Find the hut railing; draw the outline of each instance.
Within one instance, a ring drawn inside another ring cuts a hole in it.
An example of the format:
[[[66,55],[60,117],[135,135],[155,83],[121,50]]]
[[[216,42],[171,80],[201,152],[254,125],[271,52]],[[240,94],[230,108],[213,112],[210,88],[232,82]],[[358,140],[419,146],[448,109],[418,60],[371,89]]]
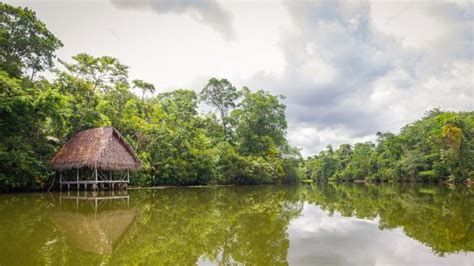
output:
[[[89,184],[92,188],[97,188],[98,185],[101,185],[103,189],[105,184],[110,184],[109,188],[114,189],[114,184],[120,184],[125,185],[129,183],[129,171],[120,172],[110,171],[104,171],[96,169],[81,169],[76,169],[60,172],[60,186],[66,185],[69,191],[71,185],[75,185],[78,190],[80,185],[84,185],[84,189],[87,189]]]

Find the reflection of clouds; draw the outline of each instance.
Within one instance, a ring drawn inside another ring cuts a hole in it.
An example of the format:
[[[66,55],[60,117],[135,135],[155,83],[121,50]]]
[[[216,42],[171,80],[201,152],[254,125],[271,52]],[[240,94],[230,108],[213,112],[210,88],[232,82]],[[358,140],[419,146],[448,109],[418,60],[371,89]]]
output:
[[[344,218],[338,213],[334,213],[334,216],[329,216],[322,210],[318,207],[313,205],[305,205],[305,208],[314,209],[310,211],[305,211],[300,218],[295,220],[290,223],[290,226],[296,228],[294,234],[301,234],[301,238],[302,237],[308,236],[308,233],[317,233],[321,231],[334,232],[342,234],[348,233],[354,229],[356,229],[359,223],[366,224],[364,223],[374,224],[378,224],[379,218],[373,220],[361,219],[354,217],[348,217]]]
[[[439,257],[432,253],[428,247],[404,234],[402,229],[398,228],[393,230],[379,230],[378,225],[379,219],[369,220],[352,217],[342,217],[338,212],[331,216],[316,205],[305,204],[301,216],[290,223],[288,230],[290,241],[288,263],[296,265],[313,265],[317,264],[328,265],[453,265],[474,265],[474,254],[452,254]]]

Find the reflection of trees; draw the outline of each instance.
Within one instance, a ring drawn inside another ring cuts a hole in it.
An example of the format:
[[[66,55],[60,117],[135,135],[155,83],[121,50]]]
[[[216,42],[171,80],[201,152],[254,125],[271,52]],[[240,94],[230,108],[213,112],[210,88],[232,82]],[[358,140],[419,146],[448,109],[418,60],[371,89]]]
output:
[[[9,265],[13,263],[20,265],[32,265],[44,262],[43,258],[39,255],[33,260],[32,254],[37,254],[44,250],[45,243],[55,239],[53,230],[53,226],[49,222],[46,215],[46,211],[52,208],[46,197],[35,194],[20,195],[0,195],[0,212],[2,216],[0,228],[0,265]],[[56,251],[61,253],[61,250]]]
[[[183,265],[194,264],[201,259],[220,264],[231,264],[236,261],[245,264],[287,264],[289,241],[286,231],[290,220],[300,215],[303,201],[316,204],[331,213],[339,212],[346,216],[373,219],[380,216],[380,229],[402,228],[406,234],[430,247],[438,254],[466,251],[474,251],[474,192],[463,186],[452,188],[419,186],[415,184],[401,185],[325,185],[305,188],[269,186],[210,188],[188,188],[135,191],[130,192],[130,206],[119,200],[112,204],[103,204],[95,210],[87,204],[74,201],[63,201],[60,208],[58,198],[37,194],[0,196],[0,211],[3,215],[0,230],[0,265],[15,263],[23,265],[48,264],[120,264],[162,264]],[[65,216],[64,213],[74,213],[83,217],[94,215],[94,223],[85,224],[103,227],[119,216],[103,219],[104,215],[128,213],[128,210],[137,210],[139,214],[125,231],[119,228],[118,246],[113,240],[110,254],[99,254],[81,249],[63,232],[54,224],[53,217],[59,213],[63,220],[74,219],[76,223],[82,222],[74,215]]]
[[[446,253],[465,251],[474,251],[474,199],[472,190],[464,186],[459,186],[451,190],[445,187],[437,186],[423,187],[416,184],[376,185],[340,185],[327,184],[301,190],[301,194],[307,201],[320,205],[321,208],[330,212],[338,211],[345,216],[355,216],[359,218],[366,218],[371,219],[380,216],[380,229],[389,229],[399,227],[403,228],[405,234],[419,241],[432,248],[433,252],[439,255]]]
[[[286,230],[291,219],[298,216],[302,208],[296,188],[256,186],[258,187],[237,187],[190,189],[183,188],[175,189],[131,191],[129,207],[120,201],[108,202],[96,208],[85,201],[63,200],[60,207],[59,198],[42,194],[16,195],[0,196],[0,211],[5,214],[0,227],[0,265],[16,263],[22,265],[49,264],[75,264],[80,265],[117,264],[122,265],[151,264],[189,265],[201,260],[206,260],[221,264],[240,262],[247,264],[287,264],[287,255],[289,242]],[[71,234],[75,228],[88,231],[107,232],[113,229],[105,225],[109,223],[119,226],[116,221],[111,221],[118,215],[128,215],[130,209],[139,213],[131,224],[117,229],[119,233],[109,232],[107,240],[112,245],[101,245],[109,252],[99,252],[76,245],[76,241],[89,242],[79,234]]]
[[[131,235],[113,262],[127,264],[136,263],[186,265],[195,263],[200,259],[206,259],[221,264],[227,264],[233,262],[241,262],[247,264],[265,263],[276,264],[286,264],[287,253],[289,242],[286,232],[290,219],[299,215],[302,205],[290,202],[290,191],[273,187],[240,187],[238,188],[180,189],[171,189],[155,192],[141,193],[137,196],[144,197],[138,202],[145,202],[136,235]],[[294,198],[291,202],[298,202]]]

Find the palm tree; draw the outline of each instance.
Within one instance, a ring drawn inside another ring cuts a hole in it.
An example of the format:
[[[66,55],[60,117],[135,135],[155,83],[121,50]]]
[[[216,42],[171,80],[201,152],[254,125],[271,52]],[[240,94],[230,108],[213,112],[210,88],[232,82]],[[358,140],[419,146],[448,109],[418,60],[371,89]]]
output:
[[[132,83],[133,83],[133,87],[136,88],[140,89],[142,92],[142,101],[144,101],[144,96],[147,91],[151,93],[152,95],[155,91],[155,88],[153,84],[146,82],[142,80],[133,80]]]

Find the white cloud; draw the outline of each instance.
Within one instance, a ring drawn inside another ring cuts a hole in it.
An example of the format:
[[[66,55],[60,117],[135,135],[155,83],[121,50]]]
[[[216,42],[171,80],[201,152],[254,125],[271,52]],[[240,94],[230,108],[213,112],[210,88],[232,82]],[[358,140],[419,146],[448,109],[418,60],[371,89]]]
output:
[[[158,14],[184,14],[199,22],[201,22],[208,25],[218,32],[221,33],[226,40],[231,40],[235,38],[235,35],[232,23],[232,15],[222,8],[220,4],[213,0],[182,1],[177,2],[162,0],[111,0],[113,5],[126,9],[131,9],[152,10]]]
[[[289,138],[292,143],[303,148],[303,153],[307,155],[322,150],[329,144],[336,146],[343,143],[372,140],[377,131],[398,131],[402,126],[419,118],[428,110],[437,107],[453,110],[473,110],[474,66],[474,55],[473,4],[437,3],[404,3],[398,4],[384,3],[287,2],[287,6],[294,24],[282,35],[281,46],[287,62],[286,69],[279,75],[256,74],[249,83],[255,87],[265,87],[287,96],[289,127]]]

